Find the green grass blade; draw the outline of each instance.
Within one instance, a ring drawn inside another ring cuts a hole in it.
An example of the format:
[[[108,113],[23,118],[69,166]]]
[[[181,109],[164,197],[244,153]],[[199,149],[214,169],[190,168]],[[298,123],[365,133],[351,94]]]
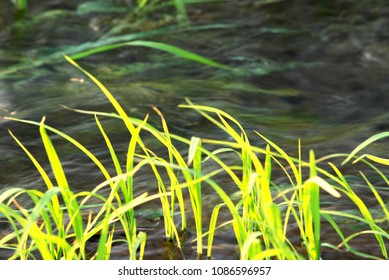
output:
[[[201,172],[202,161],[201,144],[201,139],[195,140],[196,145],[193,158],[193,168],[194,174],[193,179],[199,181],[194,184],[189,186],[189,188],[192,198],[191,200],[193,209],[196,227],[197,243],[197,252],[200,256],[203,252],[202,241],[202,198],[201,181],[197,179],[199,179],[202,177]]]
[[[233,218],[233,222],[232,223],[239,247],[242,248],[244,243],[247,238],[248,234],[244,225],[244,223],[240,215],[238,210],[235,206],[228,194],[219,186],[215,183],[211,181],[207,181],[210,185],[218,194],[222,200],[229,210]]]
[[[319,186],[315,183],[309,182],[304,184],[304,191],[302,205],[303,203],[304,212],[305,232],[308,244],[307,245],[308,253],[311,259],[319,260],[320,256],[320,209]],[[317,175],[315,159],[314,153],[311,149],[310,154],[310,178],[316,177]]]
[[[207,248],[207,258],[210,259],[212,255],[212,247],[214,236],[215,234],[217,221],[220,208],[225,204],[223,203],[222,203],[215,206],[212,212],[209,226],[209,230]]]
[[[160,142],[164,144],[167,149],[169,158],[169,164],[165,166],[171,183],[172,190],[175,195],[171,196],[170,203],[166,197],[161,197],[162,201],[162,206],[164,214],[164,218],[166,223],[165,226],[169,226],[166,229],[166,236],[170,239],[177,235],[177,230],[173,222],[174,214],[175,200],[177,197],[181,218],[181,230],[186,230],[187,226],[184,197],[181,188],[177,187],[179,181],[173,168],[175,160],[180,165],[185,178],[187,181],[191,181],[191,175],[186,171],[189,164],[186,164],[180,154],[175,147],[172,141],[171,134],[169,131],[167,123],[163,115],[158,108],[154,106],[153,109],[158,115],[160,117],[164,134],[153,128],[150,131]],[[166,192],[166,188],[164,186],[163,181],[157,170],[153,167],[154,172],[157,176],[161,193]]]
[[[259,232],[253,232],[255,233],[250,233],[246,239],[245,240],[243,246],[241,250],[241,254],[240,259],[243,260],[247,260],[251,259],[252,255],[252,251],[256,251],[256,255],[260,254],[263,250],[262,250],[259,237],[261,237],[263,233]]]
[[[261,134],[256,131],[255,132],[256,134],[262,138],[273,148],[281,155],[283,159],[285,159],[288,163],[293,172],[296,182],[297,185],[302,185],[302,176],[299,172],[299,170],[296,166],[292,158],[281,148],[273,142]]]
[[[73,138],[66,134],[56,129],[45,124],[43,124],[46,130],[50,131],[60,136],[70,143],[71,143],[75,146],[83,153],[91,159],[99,168],[106,179],[109,180],[110,176],[108,172],[104,166],[97,158],[94,154],[93,154],[80,143]],[[4,119],[20,122],[33,125],[40,127],[42,124],[38,122],[32,121],[13,118],[8,118],[8,117]]]
[[[51,141],[46,132],[44,124],[45,118],[43,118],[41,122],[40,129],[40,131],[43,143],[46,150],[46,153],[48,157],[56,180],[59,187],[68,190],[69,188],[67,180],[64,171],[63,171],[61,162],[54,147],[51,142]]]
[[[110,209],[109,206],[105,212],[105,216],[104,219],[102,223],[102,229],[100,233],[100,236],[97,249],[97,254],[96,259],[99,260],[106,260],[109,256],[108,251],[109,253],[109,247],[108,239],[110,238],[109,233],[109,222],[108,224],[109,218],[108,220],[110,213]]]
[[[115,49],[127,46],[135,46],[146,47],[166,52],[182,58],[213,67],[223,69],[229,69],[229,67],[225,65],[216,62],[212,60],[191,52],[178,47],[163,43],[151,41],[136,40],[136,41],[127,42],[114,44],[105,45],[75,54],[69,56],[73,60],[81,59],[81,58],[89,56],[93,54],[104,52]],[[68,56],[67,59],[70,61]]]
[[[347,190],[346,194],[347,194],[349,198],[353,201],[358,208],[360,212],[369,225],[372,229],[374,231],[379,231],[379,227],[377,225],[368,208],[361,198],[358,197],[348,184],[347,181],[343,175],[340,171],[334,164],[330,163],[329,163],[338,176],[342,181]],[[375,235],[375,236],[381,248],[382,248],[384,257],[386,258],[388,257],[386,248],[385,243],[382,237],[382,235],[378,234]]]
[[[185,5],[185,1],[181,0],[175,0],[175,4],[177,12],[177,15],[179,23],[184,24],[189,24],[189,20],[187,12]]]
[[[367,158],[370,159],[370,160],[383,165],[389,165],[389,159],[375,156],[371,155],[366,155]]]
[[[12,0],[12,1],[17,9],[20,11],[24,11],[26,10],[28,5],[28,1],[26,0]]]
[[[148,0],[137,0],[137,7],[139,8],[143,8],[148,2]]]
[[[311,183],[315,183],[325,191],[331,195],[336,198],[340,198],[341,196],[341,194],[331,185],[326,181],[320,177],[316,176],[310,178],[305,182]]]
[[[369,138],[357,146],[342,163],[342,165],[343,165],[350,161],[350,159],[354,157],[358,152],[365,148],[372,143],[376,141],[380,140],[384,138],[389,137],[389,132],[384,132],[377,134]]]
[[[120,163],[120,162],[116,154],[111,142],[102,125],[99,120],[97,115],[95,115],[95,120],[98,127],[105,141],[109,151],[117,173],[118,175],[123,173]]]
[[[83,227],[83,223],[78,203],[76,199],[75,200],[72,193],[70,190],[61,162],[55,149],[49,137],[46,132],[44,124],[45,118],[41,120],[40,131],[41,136],[46,152],[56,180],[59,187],[70,217],[73,222],[72,225],[78,241],[82,245],[84,244],[84,240],[83,235],[84,231]]]
[[[133,252],[131,256],[130,257],[131,260],[136,260],[137,258],[136,252],[137,252],[139,248],[139,252],[140,250],[139,256],[139,260],[141,260],[143,259],[146,242],[146,240],[147,234],[144,232],[139,232],[139,233],[136,238],[136,240],[133,245],[132,252]]]
[[[36,159],[14,134],[10,131],[9,132],[12,137],[27,155],[33,163],[35,167],[38,171],[45,183],[48,189],[50,189],[55,188],[46,172],[40,164]],[[57,198],[57,197],[53,197],[54,208],[59,210],[60,206],[59,202]],[[58,212],[56,216],[56,218],[60,216]]]
[[[76,63],[71,57],[67,56],[65,56],[65,57],[69,63],[70,63],[78,69],[83,73],[91,80],[96,84],[105,95],[111,103],[124,122],[127,128],[131,134],[132,135],[135,129],[135,126],[130,122],[128,117],[126,113],[122,107],[109,91],[102,83],[91,74]]]
[[[39,251],[43,259],[49,260],[53,259],[53,255],[49,245],[51,243],[47,241],[48,236],[42,232],[40,227],[38,225],[38,219],[41,215],[43,209],[49,204],[53,197],[58,195],[61,191],[61,189],[56,187],[47,191],[39,201],[37,205],[36,205],[31,213],[27,218],[26,222],[23,226],[24,234],[23,232],[22,240],[27,240],[29,235],[36,244]],[[18,251],[22,251],[24,242],[20,242],[19,245]]]
[[[375,197],[382,209],[387,221],[389,221],[389,211],[387,206],[384,202],[381,196],[368,179],[363,172],[360,172],[362,177],[366,182],[369,187],[373,193]]]

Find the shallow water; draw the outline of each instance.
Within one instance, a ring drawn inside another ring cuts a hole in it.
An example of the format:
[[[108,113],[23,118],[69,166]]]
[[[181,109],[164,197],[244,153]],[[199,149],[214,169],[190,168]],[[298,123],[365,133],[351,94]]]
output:
[[[150,122],[158,126],[159,119],[150,107],[157,106],[164,114],[173,132],[188,137],[194,134],[211,138],[223,137],[194,112],[177,108],[187,97],[195,103],[215,106],[230,113],[244,124],[248,131],[255,129],[292,153],[296,152],[297,139],[301,138],[304,150],[313,148],[319,156],[340,152],[348,153],[359,143],[374,134],[388,129],[389,74],[389,8],[384,1],[378,1],[372,6],[369,1],[267,1],[272,3],[264,4],[260,1],[237,1],[195,5],[189,10],[192,27],[216,23],[220,25],[196,30],[165,32],[145,38],[179,46],[240,69],[236,72],[215,69],[173,57],[158,51],[138,47],[118,49],[79,60],[80,64],[97,77],[105,85],[132,116],[142,118],[150,112]],[[174,18],[158,14],[145,21],[132,22],[122,5],[112,10],[86,13],[77,6],[87,1],[56,1],[46,4],[31,1],[27,15],[19,21],[11,12],[10,0],[0,2],[0,115],[39,121],[45,115],[47,123],[80,139],[104,162],[109,162],[109,153],[102,143],[93,118],[64,109],[61,104],[74,108],[112,112],[113,108],[95,85],[84,77],[61,57],[61,52],[70,53],[77,47],[86,43],[174,25]],[[0,119],[0,189],[11,187],[40,188],[44,185],[33,165],[8,134],[8,128],[40,159],[44,159],[38,128]],[[55,140],[63,161],[73,190],[90,189],[105,179],[78,151],[63,142]],[[149,225],[148,247],[158,249],[149,251],[146,258],[182,258],[179,252],[157,244],[164,243],[162,221]],[[216,236],[215,258],[238,258],[232,232],[225,231]],[[104,121],[108,132],[119,152],[125,153],[129,136],[118,122]],[[151,177],[146,172],[139,177],[140,192],[155,191],[150,183]],[[188,230],[184,258],[196,258],[191,238],[194,233]],[[373,145],[370,151],[382,156],[389,155],[388,145]],[[350,258],[353,256],[329,252],[324,258]],[[114,248],[113,258],[126,258],[122,248]],[[371,194],[361,189],[361,196],[369,202]],[[253,143],[263,145],[256,137]]]

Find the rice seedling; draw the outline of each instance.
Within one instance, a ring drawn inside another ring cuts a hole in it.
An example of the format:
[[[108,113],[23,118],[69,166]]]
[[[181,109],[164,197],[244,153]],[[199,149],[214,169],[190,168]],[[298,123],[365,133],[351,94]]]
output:
[[[0,238],[0,249],[12,251],[11,259],[110,259],[113,244],[120,242],[127,244],[129,259],[143,259],[147,238],[146,233],[138,230],[135,207],[159,198],[162,211],[166,238],[180,250],[183,246],[180,233],[190,229],[187,215],[190,210],[193,217],[197,257],[201,259],[204,249],[204,241],[207,237],[207,258],[212,258],[214,237],[228,227],[232,227],[239,250],[239,259],[322,259],[321,248],[326,247],[335,250],[342,248],[362,258],[387,258],[386,243],[389,236],[382,223],[389,220],[389,210],[380,194],[365,174],[361,172],[361,177],[376,198],[380,213],[378,217],[355,192],[346,177],[334,163],[328,162],[329,170],[319,167],[318,163],[340,157],[346,157],[345,164],[370,143],[388,136],[384,133],[374,137],[361,144],[349,155],[332,155],[317,160],[314,151],[310,151],[308,163],[302,160],[301,143],[298,142],[298,158],[293,157],[275,143],[255,130],[254,135],[264,143],[264,148],[252,145],[249,135],[242,125],[232,115],[213,107],[193,104],[190,100],[179,107],[196,111],[226,134],[228,140],[202,139],[194,136],[189,139],[170,133],[168,123],[158,108],[154,107],[163,128],[159,130],[148,123],[148,114],[143,120],[130,117],[106,87],[95,77],[70,58],[65,58],[95,83],[115,108],[115,113],[98,112],[72,109],[76,112],[93,115],[111,158],[116,173],[112,175],[96,156],[78,141],[61,131],[47,125],[44,117],[41,122],[6,118],[38,127],[50,167],[52,178],[23,143],[10,131],[11,136],[31,160],[45,183],[47,191],[27,190],[16,188],[7,190],[0,194],[0,213],[8,222],[12,231]],[[73,192],[61,162],[60,155],[50,137],[51,132],[58,135],[88,156],[102,173],[104,181],[90,191]],[[130,136],[125,161],[120,160],[100,118],[117,118],[124,126],[125,130]],[[140,169],[150,167],[156,183],[156,193],[134,196],[134,179]],[[324,209],[321,205],[321,191],[337,199],[344,196],[354,204],[357,212]],[[363,235],[372,235],[381,249],[382,256],[371,255],[354,248],[351,241]],[[322,242],[322,220],[327,221],[341,240],[339,244],[327,244]],[[386,164],[386,159],[378,160],[374,157],[367,156],[356,158],[373,169],[383,181],[389,184],[388,177],[373,164]],[[204,187],[211,188],[221,201],[212,209],[204,209],[203,192]],[[165,148],[165,156],[145,144],[140,134],[151,136]],[[347,234],[341,224],[347,221],[356,221],[366,227]],[[237,195],[231,193],[216,179],[216,175],[223,175]],[[292,224],[297,226],[301,243],[292,242],[290,228]],[[89,252],[86,245],[91,238],[97,236],[99,240],[95,251]],[[284,188],[274,182],[274,170],[278,170],[277,177],[283,176],[288,186]],[[230,219],[220,220],[219,211],[229,211]],[[204,220],[205,212],[211,213],[207,232]],[[28,208],[20,203],[27,196],[33,206]],[[186,145],[187,157],[175,143]],[[120,229],[125,237],[119,240],[115,235]],[[203,168],[205,164],[213,166],[210,172]],[[232,161],[223,161],[223,155],[227,155]],[[184,188],[188,190],[189,198],[183,193]]]
[[[109,182],[111,178],[107,171],[97,158],[78,142],[72,138],[61,132],[44,125],[44,120],[39,124],[43,142],[58,185],[63,192],[61,193],[68,211],[69,218],[73,225],[74,232],[76,235],[77,240],[80,245],[81,258],[85,259],[84,249],[85,243],[83,224],[81,220],[81,212],[78,204],[70,190],[59,159],[53,145],[46,133],[46,129],[53,131],[66,139],[80,149],[96,163],[103,173]],[[140,243],[144,244],[144,234],[137,235],[136,230],[136,224],[133,209],[124,205],[130,205],[134,199],[132,191],[133,183],[131,175],[120,179],[117,183],[111,182],[111,188],[115,190],[114,195],[116,202],[119,207],[127,207],[128,211],[123,211],[124,217],[120,217],[120,221],[123,227],[126,237],[129,242],[129,253],[131,258],[135,258],[137,247]],[[132,135],[128,150],[127,156],[126,169],[127,173],[132,173],[134,169],[135,148],[138,142],[142,145],[139,135],[140,130],[145,123],[147,119],[137,128],[130,121],[124,121]],[[96,116],[96,121],[106,142],[119,176],[123,174],[112,146],[100,123]],[[48,176],[40,165],[21,143],[15,138],[16,142],[17,141],[30,157],[40,172],[46,183],[49,189],[52,189],[54,184],[49,180]],[[120,106],[109,93],[101,84],[97,83],[103,89],[114,105],[118,110],[118,112],[124,116],[123,120],[127,120],[127,116]],[[64,229],[60,227],[62,224],[62,211],[55,216],[58,221],[60,236],[65,237]],[[107,238],[107,227],[105,227],[104,234],[100,235],[105,239]],[[54,200],[55,205],[54,209],[60,209],[58,201]],[[118,187],[124,200],[123,202],[117,192]],[[109,211],[111,207],[107,206],[103,208]],[[37,123],[31,122],[29,123],[37,125]],[[106,212],[106,217],[110,213]],[[105,225],[108,225],[105,219]],[[101,257],[102,253],[97,256]],[[117,213],[117,210],[112,213]],[[144,161],[148,160],[147,157]]]
[[[133,213],[133,207],[147,201],[162,196],[160,195],[147,197],[147,194],[136,198],[132,198],[132,191],[123,188],[123,184],[131,178],[148,160],[143,160],[129,171],[108,179],[92,191],[75,194],[70,190],[59,158],[52,144],[45,131],[51,128],[39,122],[44,144],[47,150],[48,157],[58,186],[54,185],[47,174],[38,162],[27,149],[15,136],[11,134],[20,146],[28,155],[40,172],[49,190],[44,194],[37,191],[28,191],[18,192],[17,197],[24,192],[30,195],[36,205],[34,209],[28,211],[16,204],[20,208],[17,212],[8,206],[16,202],[16,196],[9,192],[2,195],[1,203],[9,198],[7,206],[3,205],[2,212],[8,218],[18,222],[23,229],[14,232],[22,234],[19,242],[13,258],[27,259],[32,250],[37,248],[42,259],[87,259],[85,245],[87,240],[96,234],[100,234],[100,241],[95,258],[102,259],[109,257],[109,249],[107,240],[112,240],[114,231],[113,222],[119,221],[124,230],[128,244],[130,258],[135,260],[137,250],[141,245],[141,252],[144,251],[145,241],[145,234],[141,232],[137,235],[135,219]],[[102,201],[101,209],[94,218],[90,216],[85,227],[82,214],[84,208],[91,197],[97,198]],[[106,199],[97,193],[105,186],[111,187],[110,195]],[[59,193],[64,205],[59,204]],[[124,195],[124,202],[120,199],[119,190],[122,198]],[[28,235],[32,239],[28,245]],[[72,239],[72,246],[67,240]],[[13,221],[14,229],[18,228]],[[10,236],[4,239],[9,240]],[[66,209],[66,214],[62,211]],[[84,197],[80,203],[79,200]],[[77,145],[78,143],[72,140]]]
[[[276,145],[262,136],[269,144],[266,149],[259,149],[249,144],[247,135],[238,122],[229,115],[214,108],[189,104],[181,107],[191,108],[197,110],[212,122],[225,131],[236,140],[236,144],[222,141],[204,140],[205,143],[224,145],[241,149],[238,153],[242,161],[241,169],[242,175],[240,180],[228,166],[223,166],[240,189],[242,198],[234,207],[241,210],[239,226],[235,226],[235,233],[237,237],[239,246],[244,253],[240,258],[249,259],[260,257],[276,257],[280,259],[294,259],[300,257],[288,243],[286,236],[286,231],[288,220],[288,215],[282,228],[281,207],[275,203],[271,189],[271,158],[275,156],[270,151],[270,146],[276,149],[284,160],[288,161],[294,173],[297,184],[287,212],[293,212],[296,220],[300,226],[302,238],[306,241],[306,246],[310,258],[315,259],[319,258],[320,217],[318,211],[318,187],[321,186],[337,196],[337,192],[323,180],[316,177],[313,154],[311,153],[312,158],[310,179],[303,184],[301,171],[295,165],[292,158]],[[257,152],[262,153],[265,157],[264,163],[260,163]],[[263,254],[258,237],[263,241],[264,250],[272,254]],[[215,113],[221,119],[219,121],[205,112]],[[233,122],[239,129],[240,135],[227,121]],[[227,201],[227,197],[223,195],[225,204],[232,204],[231,200]],[[294,210],[294,204],[299,206],[299,213]],[[294,198],[299,191],[298,201],[294,202]],[[213,233],[215,227],[213,222],[211,233]]]

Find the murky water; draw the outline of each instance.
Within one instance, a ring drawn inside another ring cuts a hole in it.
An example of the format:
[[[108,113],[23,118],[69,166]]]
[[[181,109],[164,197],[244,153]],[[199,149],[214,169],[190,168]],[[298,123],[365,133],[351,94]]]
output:
[[[248,130],[255,129],[289,151],[295,152],[297,139],[301,138],[305,150],[313,147],[319,156],[339,152],[349,152],[359,143],[374,134],[389,129],[388,103],[389,99],[389,8],[384,0],[372,4],[368,1],[294,1],[237,1],[193,5],[190,10],[191,26],[220,24],[216,26],[194,30],[165,32],[145,38],[179,46],[221,62],[245,70],[237,73],[214,69],[179,59],[155,50],[136,47],[119,49],[81,59],[79,63],[101,80],[132,116],[143,118],[146,113],[151,113],[151,123],[158,124],[158,117],[152,114],[151,106],[156,105],[164,114],[174,132],[189,137],[194,134],[210,137],[219,137],[196,113],[177,108],[187,96],[195,103],[213,105],[230,113],[243,123]],[[104,161],[109,162],[109,153],[102,143],[93,118],[64,109],[61,104],[73,108],[112,111],[112,107],[92,82],[87,80],[60,56],[61,52],[70,53],[76,47],[89,42],[165,27],[174,24],[174,18],[158,14],[145,21],[133,21],[122,6],[111,6],[116,9],[86,13],[82,8],[85,1],[36,1],[31,1],[26,18],[16,21],[10,1],[0,1],[0,115],[39,121],[45,115],[49,124],[79,139]],[[37,128],[0,119],[0,189],[11,187],[40,188],[43,184],[33,165],[8,134],[8,128],[40,159],[44,158]],[[91,188],[103,180],[103,176],[77,151],[64,142],[56,142],[74,191]],[[161,220],[149,225],[148,246],[158,248],[148,252],[146,258],[183,258],[178,251],[168,250],[169,246],[154,246],[164,241]],[[226,231],[216,236],[215,258],[237,258],[233,233]],[[125,153],[129,136],[118,123],[106,121],[106,127],[119,152]],[[195,258],[189,230],[185,252],[185,258]],[[151,187],[149,175],[143,174],[141,180],[142,192]],[[389,154],[388,146],[374,145],[376,153],[384,156]],[[114,258],[126,258],[122,248],[113,248]],[[326,258],[349,258],[329,252]],[[361,196],[369,200],[370,193],[361,189]]]

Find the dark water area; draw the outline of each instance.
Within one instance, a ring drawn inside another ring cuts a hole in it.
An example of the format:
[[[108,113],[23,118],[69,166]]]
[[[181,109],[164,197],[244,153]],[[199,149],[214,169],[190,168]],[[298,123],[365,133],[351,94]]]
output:
[[[97,87],[63,59],[61,53],[72,54],[78,47],[112,38],[119,40],[128,34],[152,32],[141,39],[172,44],[241,70],[236,72],[217,69],[187,61],[159,51],[140,47],[126,47],[97,54],[78,60],[79,64],[98,78],[110,91],[131,116],[142,118],[150,112],[150,123],[158,126],[159,118],[151,108],[156,105],[163,113],[173,132],[185,137],[198,136],[224,139],[222,135],[195,112],[176,107],[188,98],[194,103],[214,106],[229,113],[241,122],[248,131],[257,130],[294,155],[297,151],[297,140],[301,139],[304,152],[313,148],[319,157],[334,153],[349,153],[362,141],[375,134],[389,129],[389,7],[386,0],[368,1],[339,0],[335,1],[226,1],[187,5],[191,27],[178,27],[173,11],[167,9],[144,18],[137,18],[128,13],[128,7],[117,1],[103,8],[88,9],[88,1],[29,1],[29,9],[23,17],[18,17],[9,1],[0,1],[0,117],[12,117],[38,121],[46,115],[46,123],[77,138],[105,163],[109,164],[110,157],[93,117],[66,110],[62,105],[72,108],[110,112],[114,109]],[[46,162],[37,127],[0,119],[0,191],[11,187],[44,188],[44,183],[28,158],[7,132],[9,128],[41,161]],[[63,161],[73,191],[91,189],[105,179],[87,158],[65,141],[52,137]],[[163,221],[151,221],[144,217],[139,218],[148,230],[148,246],[156,250],[146,251],[145,258],[180,259],[182,255],[164,240]],[[238,259],[233,232],[226,230],[216,235],[214,259]],[[120,122],[104,118],[103,122],[118,152],[125,156],[129,136]],[[139,193],[146,191],[155,192],[150,174],[145,172],[138,177]],[[192,240],[195,233],[188,230],[184,250],[185,258],[196,258]],[[384,157],[389,155],[389,147],[381,143],[370,146],[369,153]],[[374,200],[362,182],[356,182],[360,196],[374,207]],[[341,255],[332,252],[323,252],[323,258],[354,258],[349,254]],[[129,258],[119,246],[113,249],[113,258]],[[377,186],[382,188],[382,196],[388,197],[387,185],[377,178]],[[252,143],[261,146],[265,144],[257,137],[253,136]],[[207,197],[205,204],[214,205],[217,198]],[[373,245],[365,250],[378,250]],[[337,243],[328,236],[328,242]],[[162,30],[154,34],[151,30]],[[365,240],[363,246],[371,242]]]

